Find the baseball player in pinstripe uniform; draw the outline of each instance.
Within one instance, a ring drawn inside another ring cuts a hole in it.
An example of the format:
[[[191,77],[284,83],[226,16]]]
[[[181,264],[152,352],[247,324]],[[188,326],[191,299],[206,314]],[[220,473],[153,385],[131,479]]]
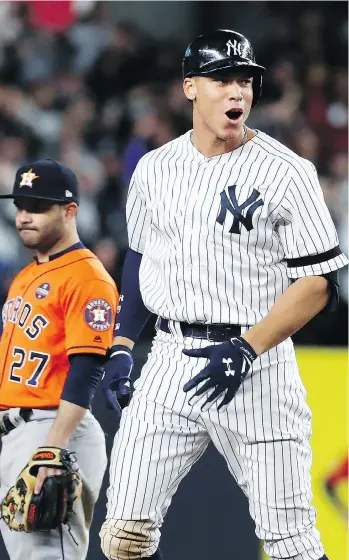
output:
[[[264,550],[271,559],[327,560],[315,523],[310,480],[311,452],[310,444],[311,419],[290,336],[317,314],[336,308],[338,288],[338,270],[349,262],[338,247],[338,238],[323,197],[314,166],[263,132],[245,127],[250,110],[259,100],[264,68],[255,62],[251,45],[245,37],[233,31],[219,30],[197,38],[187,49],[183,61],[184,94],[193,103],[193,130],[142,157],[131,180],[127,205],[129,248],[123,271],[121,304],[103,385],[110,406],[126,405],[133,388],[127,380],[133,362],[131,350],[150,313],[157,314],[156,335],[129,405],[124,410],[111,457],[107,516],[100,533],[103,552],[111,560],[161,559],[158,547],[161,525],[179,483],[212,441],[224,458],[231,473],[247,497],[257,536],[264,541]]]

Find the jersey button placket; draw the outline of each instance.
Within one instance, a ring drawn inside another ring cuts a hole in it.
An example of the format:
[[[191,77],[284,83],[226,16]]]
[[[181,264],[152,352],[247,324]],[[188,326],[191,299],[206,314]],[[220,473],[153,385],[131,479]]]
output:
[[[194,242],[195,245],[199,243],[199,232],[195,227],[195,223],[194,216],[195,208],[200,200],[199,194],[200,186],[207,164],[206,158],[200,160],[199,162],[196,177],[191,189],[184,215],[183,234],[183,261],[186,269],[191,271],[196,264],[193,260],[192,252],[190,248]],[[186,283],[192,285],[191,273],[186,279]]]

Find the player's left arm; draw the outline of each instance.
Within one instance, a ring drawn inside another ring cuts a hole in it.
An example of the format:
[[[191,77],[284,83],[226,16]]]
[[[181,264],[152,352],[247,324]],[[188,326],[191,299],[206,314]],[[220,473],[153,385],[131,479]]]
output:
[[[242,336],[259,355],[282,342],[301,328],[323,309],[335,309],[338,298],[339,277],[338,270],[348,264],[348,260],[339,247],[338,237],[331,216],[325,203],[323,193],[314,166],[309,162],[304,162],[301,168],[296,166],[291,171],[290,182],[279,210],[277,225],[278,236],[283,247],[287,264],[287,273],[292,283],[275,303],[267,316]]]
[[[266,317],[241,336],[252,346],[258,356],[285,340],[296,332],[306,324],[326,306],[328,302],[329,296],[328,280],[321,276],[312,276],[299,279],[289,287],[285,291],[276,302]]]
[[[72,289],[63,303],[65,319],[66,347],[70,362],[70,369],[62,393],[57,415],[48,434],[45,445],[62,448],[67,448],[72,435],[84,417],[87,410],[90,406],[95,390],[104,372],[103,366],[107,350],[111,345],[113,337],[113,329],[118,301],[118,294],[115,286],[104,281],[91,279]],[[35,489],[35,493],[39,493],[44,480],[47,476],[61,473],[61,471],[41,467],[38,473]]]

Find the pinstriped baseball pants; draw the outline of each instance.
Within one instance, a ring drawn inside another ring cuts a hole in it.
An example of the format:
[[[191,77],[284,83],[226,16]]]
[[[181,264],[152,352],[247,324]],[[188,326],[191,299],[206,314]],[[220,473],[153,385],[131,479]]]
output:
[[[171,335],[158,330],[146,363],[136,384],[136,390],[130,405],[124,411],[119,430],[116,435],[111,458],[107,515],[101,531],[102,547],[108,558],[119,558],[112,553],[114,528],[123,522],[132,535],[132,523],[143,522],[150,530],[146,549],[139,549],[139,558],[151,556],[158,546],[161,526],[172,498],[180,482],[204,452],[210,440],[225,459],[229,470],[248,499],[250,513],[255,523],[256,535],[264,541],[264,550],[271,559],[317,560],[325,553],[315,526],[316,513],[311,503],[312,496],[310,475],[311,453],[309,442],[311,430],[311,414],[305,399],[305,390],[300,377],[291,340],[286,341],[257,359],[252,370],[229,405],[218,413],[216,404],[204,413],[200,408],[204,398],[189,405],[190,396],[182,392],[183,385],[205,366],[205,360],[188,357],[182,354],[183,349],[202,347],[212,343],[202,340],[181,337],[173,322]]]

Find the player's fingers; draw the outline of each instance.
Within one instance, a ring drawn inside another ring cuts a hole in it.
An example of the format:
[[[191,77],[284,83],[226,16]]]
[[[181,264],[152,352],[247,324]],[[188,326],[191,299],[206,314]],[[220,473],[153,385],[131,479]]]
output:
[[[112,390],[107,390],[106,392],[107,408],[111,410],[115,410],[119,417],[120,416],[121,416],[122,411],[115,394]]]
[[[221,387],[216,387],[212,392],[205,402],[201,407],[201,411],[204,412],[208,410],[213,403],[217,401],[224,391]]]
[[[60,469],[48,468],[47,471],[45,479],[46,478],[53,476],[58,476],[62,475],[66,473],[66,470],[62,469]]]
[[[132,397],[132,392],[125,392],[123,393],[117,390],[116,395],[118,403],[119,404],[121,409],[124,409],[129,403]]]
[[[197,403],[201,398],[203,394],[210,390],[213,386],[213,382],[210,379],[204,383],[195,393],[192,397],[190,397],[188,404],[191,406],[195,406]]]
[[[202,370],[195,376],[183,386],[184,393],[185,392],[187,392],[197,387],[206,379],[210,376],[209,368],[207,367],[206,367]]]
[[[204,347],[206,348],[193,349],[183,350],[182,353],[190,357],[195,357],[199,358],[204,357],[208,358],[207,352],[206,352],[209,347]]]
[[[207,381],[198,388],[195,394],[195,396],[199,396],[204,394],[205,393],[214,386],[215,386],[215,382],[211,379],[208,379]]]
[[[36,479],[34,490],[34,494],[39,494],[41,490],[43,483],[46,477],[46,469],[42,467],[38,470],[38,473]]]
[[[237,388],[233,387],[235,388],[229,388],[226,393],[220,404],[218,405],[217,409],[218,411],[223,407],[230,403],[233,399],[234,398],[237,391],[238,387]]]
[[[128,405],[131,399],[134,389],[133,384],[131,378],[127,376],[124,376],[117,379],[110,384],[110,389],[114,392],[114,396],[117,402],[115,404],[123,409]]]

